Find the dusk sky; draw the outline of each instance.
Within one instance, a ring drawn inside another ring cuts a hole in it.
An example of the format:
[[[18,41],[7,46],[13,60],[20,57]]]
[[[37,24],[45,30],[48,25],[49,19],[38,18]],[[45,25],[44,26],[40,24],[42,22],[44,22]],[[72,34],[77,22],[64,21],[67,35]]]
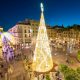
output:
[[[45,19],[46,23],[52,26],[55,25],[61,25],[63,24],[65,26],[76,24],[80,24],[80,0],[0,0],[0,26],[3,26],[4,30],[8,30],[10,27],[14,26],[17,22],[27,19],[39,20],[40,18],[40,3],[43,2],[44,6],[44,11]]]

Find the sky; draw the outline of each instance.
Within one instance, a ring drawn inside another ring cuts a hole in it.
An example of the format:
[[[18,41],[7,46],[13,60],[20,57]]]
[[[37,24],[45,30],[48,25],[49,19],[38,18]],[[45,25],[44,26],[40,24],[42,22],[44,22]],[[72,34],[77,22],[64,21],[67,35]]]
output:
[[[3,26],[4,30],[7,30],[15,25],[20,21],[24,21],[22,20],[28,19],[39,20],[40,18],[41,11],[40,10],[40,3],[43,2],[44,6],[44,13],[46,24],[48,24],[52,26],[57,25],[61,25],[63,24],[65,26],[76,24],[80,24],[80,0],[0,0],[0,26]]]

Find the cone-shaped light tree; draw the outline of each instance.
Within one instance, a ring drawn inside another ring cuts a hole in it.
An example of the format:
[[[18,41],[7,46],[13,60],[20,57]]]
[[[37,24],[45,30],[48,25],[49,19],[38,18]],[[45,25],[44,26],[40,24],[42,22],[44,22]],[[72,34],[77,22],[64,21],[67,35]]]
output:
[[[44,9],[42,2],[41,5],[41,14],[40,23],[38,31],[38,33],[36,41],[35,52],[34,50],[33,64],[32,65],[33,71],[40,72],[45,72],[50,71],[53,67],[53,63],[52,59],[51,52],[49,44],[48,35],[47,34],[45,22],[44,17],[44,13],[43,15]]]

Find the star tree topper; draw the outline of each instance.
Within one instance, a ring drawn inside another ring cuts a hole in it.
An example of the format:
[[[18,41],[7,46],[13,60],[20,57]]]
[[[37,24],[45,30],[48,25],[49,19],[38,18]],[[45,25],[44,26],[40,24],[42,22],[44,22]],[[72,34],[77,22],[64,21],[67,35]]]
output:
[[[44,7],[42,2],[40,6],[41,8],[42,13],[44,11]]]

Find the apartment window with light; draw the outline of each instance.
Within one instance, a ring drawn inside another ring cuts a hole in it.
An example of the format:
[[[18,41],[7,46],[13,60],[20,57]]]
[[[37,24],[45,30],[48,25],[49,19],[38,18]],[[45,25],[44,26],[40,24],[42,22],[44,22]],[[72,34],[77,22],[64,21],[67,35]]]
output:
[[[26,33],[26,29],[24,32]]]

